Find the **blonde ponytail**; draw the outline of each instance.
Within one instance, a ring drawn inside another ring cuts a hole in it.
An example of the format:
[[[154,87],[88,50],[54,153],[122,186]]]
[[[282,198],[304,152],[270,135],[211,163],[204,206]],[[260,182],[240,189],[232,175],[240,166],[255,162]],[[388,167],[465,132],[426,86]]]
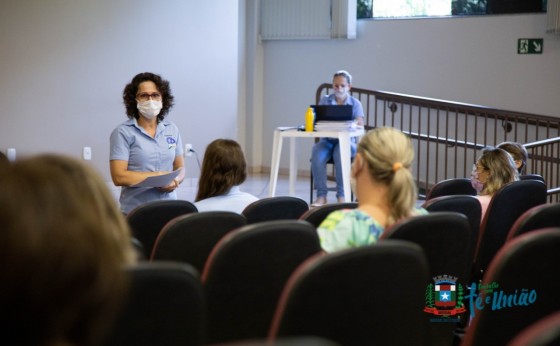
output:
[[[368,132],[362,139],[358,147],[358,150],[364,158],[373,179],[388,186],[388,202],[391,210],[388,222],[389,225],[401,219],[410,215],[416,203],[417,197],[417,189],[410,169],[414,156],[414,152],[411,140],[399,130],[388,127],[381,127]]]

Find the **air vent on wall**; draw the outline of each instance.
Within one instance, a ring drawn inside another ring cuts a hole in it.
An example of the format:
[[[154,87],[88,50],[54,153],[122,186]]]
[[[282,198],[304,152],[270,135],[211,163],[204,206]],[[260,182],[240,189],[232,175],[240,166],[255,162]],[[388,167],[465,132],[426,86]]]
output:
[[[352,39],[356,38],[356,0],[261,0],[260,19],[260,34],[262,40],[318,39],[328,39],[339,38]]]

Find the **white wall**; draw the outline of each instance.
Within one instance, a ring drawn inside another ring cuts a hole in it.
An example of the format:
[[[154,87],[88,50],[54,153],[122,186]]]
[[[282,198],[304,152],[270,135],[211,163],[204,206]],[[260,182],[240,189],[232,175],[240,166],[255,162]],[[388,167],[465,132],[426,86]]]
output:
[[[170,81],[176,102],[168,117],[179,126],[184,141],[193,144],[201,159],[207,144],[216,137],[237,138],[238,84],[238,20],[239,2],[230,0],[199,1],[195,0],[20,0],[14,1],[0,1],[0,130],[0,150],[5,152],[8,147],[16,148],[19,157],[44,152],[55,152],[81,157],[82,146],[91,146],[93,150],[92,164],[110,181],[108,156],[110,131],[120,123],[127,120],[122,102],[122,89],[136,73],[147,71],[158,73]],[[196,177],[199,173],[194,156],[187,159],[187,177]]]
[[[0,151],[15,147],[19,157],[42,152],[59,152],[79,157],[83,146],[93,147],[93,164],[110,180],[108,169],[109,134],[114,127],[126,120],[121,95],[124,85],[139,71],[154,71],[169,79],[176,98],[176,105],[168,117],[180,126],[184,141],[193,144],[201,160],[206,145],[215,138],[226,137],[237,139],[244,144],[249,163],[255,170],[270,167],[273,128],[278,126],[302,124],[306,107],[313,102],[317,85],[330,80],[334,71],[344,67],[353,73],[355,86],[556,116],[560,116],[560,37],[544,34],[546,16],[541,14],[444,19],[359,21],[357,40],[266,41],[258,43],[258,0],[218,0],[208,1],[186,0],[25,0],[0,2]],[[545,38],[543,55],[519,56],[516,52],[517,38]],[[301,141],[300,168],[308,171],[311,144]],[[197,177],[199,173],[195,156],[187,158],[187,177]],[[282,166],[288,167],[285,157]]]
[[[374,89],[483,105],[493,107],[560,117],[560,36],[545,35],[546,16],[541,14],[457,18],[358,21],[358,39],[352,40],[269,41],[264,41],[264,92],[263,165],[269,168],[272,142],[272,133],[275,127],[303,124],[306,107],[314,102],[315,92],[319,84],[331,81],[332,74],[339,69],[347,69],[354,76],[354,87]],[[517,42],[518,38],[544,38],[544,53],[540,55],[517,55]],[[300,170],[309,170],[310,143],[300,140],[298,148]],[[287,153],[283,154],[282,167],[287,168]]]

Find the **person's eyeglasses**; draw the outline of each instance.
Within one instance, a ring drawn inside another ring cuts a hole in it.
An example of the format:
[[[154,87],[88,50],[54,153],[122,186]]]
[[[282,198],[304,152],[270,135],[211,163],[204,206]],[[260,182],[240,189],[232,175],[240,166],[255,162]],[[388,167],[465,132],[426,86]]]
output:
[[[141,93],[136,95],[137,99],[141,101],[147,101],[151,99],[155,100],[156,101],[160,101],[162,97],[162,95],[158,93],[151,93],[153,94],[145,93]]]

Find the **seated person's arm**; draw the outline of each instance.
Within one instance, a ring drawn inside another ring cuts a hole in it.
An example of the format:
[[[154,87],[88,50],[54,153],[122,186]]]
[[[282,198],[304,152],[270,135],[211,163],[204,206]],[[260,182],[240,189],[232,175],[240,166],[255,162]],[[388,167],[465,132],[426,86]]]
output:
[[[356,120],[357,125],[362,126],[364,126],[364,117],[362,116],[358,116],[357,115]]]
[[[355,102],[353,110],[355,119],[357,123],[357,125],[362,126],[364,126],[364,113],[362,104],[359,101],[359,100]]]

